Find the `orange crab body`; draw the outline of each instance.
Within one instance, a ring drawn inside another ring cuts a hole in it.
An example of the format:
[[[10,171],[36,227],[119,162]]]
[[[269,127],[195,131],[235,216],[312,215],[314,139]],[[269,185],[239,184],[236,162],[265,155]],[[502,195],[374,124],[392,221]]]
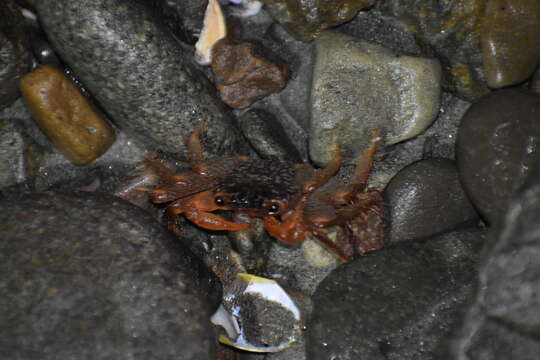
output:
[[[161,183],[151,194],[153,203],[167,203],[166,212],[171,230],[178,232],[177,217],[183,215],[192,222],[205,229],[238,231],[247,229],[251,225],[233,222],[213,213],[218,210],[240,212],[263,219],[265,228],[272,237],[287,243],[298,243],[310,236],[316,237],[344,261],[348,261],[356,253],[361,253],[380,248],[383,243],[382,198],[378,191],[366,189],[366,183],[373,164],[373,157],[380,143],[378,131],[374,131],[372,144],[360,159],[348,183],[341,183],[335,176],[341,166],[342,158],[337,149],[335,159],[325,169],[316,169],[306,164],[295,164],[283,161],[252,159],[241,156],[204,159],[200,137],[203,129],[202,123],[195,130],[188,140],[188,157],[192,172],[175,174],[169,166],[151,157],[146,159],[146,166],[157,175]],[[325,230],[333,225],[338,227],[336,239],[330,239]]]

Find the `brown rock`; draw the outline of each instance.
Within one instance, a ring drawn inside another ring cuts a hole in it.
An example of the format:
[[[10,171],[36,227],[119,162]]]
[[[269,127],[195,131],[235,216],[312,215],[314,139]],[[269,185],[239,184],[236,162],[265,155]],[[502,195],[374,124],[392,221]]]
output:
[[[532,75],[540,59],[540,0],[492,0],[487,3],[482,40],[483,59],[486,81],[490,87],[497,88],[517,84],[526,80]]]
[[[97,112],[71,81],[59,70],[49,65],[43,65],[23,77],[20,83],[20,88],[29,110],[42,130],[53,142],[74,164],[83,165],[94,160],[105,152],[113,142],[115,137],[113,129]]]
[[[228,105],[234,108],[245,108],[255,101],[273,92],[278,92],[284,88],[287,80],[288,70],[287,65],[267,52],[261,45],[249,41],[235,42],[228,39],[224,39],[215,44],[213,51],[213,61],[211,67],[215,76],[216,86],[220,93],[221,99]]]

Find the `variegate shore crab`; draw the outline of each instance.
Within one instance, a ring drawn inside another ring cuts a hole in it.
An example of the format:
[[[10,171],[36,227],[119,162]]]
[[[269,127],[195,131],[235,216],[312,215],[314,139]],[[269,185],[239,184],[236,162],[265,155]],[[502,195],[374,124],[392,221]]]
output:
[[[253,159],[243,156],[203,159],[203,146],[200,138],[204,126],[202,122],[194,131],[187,141],[188,156],[191,172],[175,174],[168,165],[152,157],[146,159],[146,167],[158,176],[160,184],[151,194],[151,199],[155,204],[167,203],[166,212],[171,230],[178,232],[177,218],[182,214],[190,221],[205,229],[238,231],[247,229],[251,225],[230,221],[211,212],[218,210],[226,210],[245,213],[250,216],[262,218],[266,230],[272,237],[287,243],[299,243],[309,236],[315,237],[346,262],[356,253],[362,253],[380,248],[383,242],[382,198],[378,191],[367,189],[366,185],[373,163],[373,157],[380,143],[379,131],[375,128],[370,146],[361,157],[348,182],[344,184],[335,177],[342,164],[342,157],[338,148],[334,160],[323,169],[317,169],[307,164],[294,164],[286,161]],[[334,241],[328,234],[326,229],[336,225],[336,235]]]

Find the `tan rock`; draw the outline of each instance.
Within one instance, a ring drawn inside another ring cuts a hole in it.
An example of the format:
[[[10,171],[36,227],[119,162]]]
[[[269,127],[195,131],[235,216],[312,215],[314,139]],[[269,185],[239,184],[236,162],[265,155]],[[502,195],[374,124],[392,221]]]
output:
[[[113,129],[93,107],[72,82],[59,70],[49,65],[43,65],[23,77],[20,83],[20,88],[28,108],[34,119],[42,130],[61,151],[74,163],[80,165],[88,164],[104,153],[114,141],[115,137]]]

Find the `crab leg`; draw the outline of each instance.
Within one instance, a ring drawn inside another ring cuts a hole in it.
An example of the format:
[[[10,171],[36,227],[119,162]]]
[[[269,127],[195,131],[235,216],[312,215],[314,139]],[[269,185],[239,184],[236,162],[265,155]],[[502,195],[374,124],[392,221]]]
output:
[[[229,230],[234,231],[245,230],[249,228],[251,224],[242,224],[229,221],[209,212],[212,211],[222,209],[222,208],[214,203],[212,191],[205,191],[186,199],[177,200],[168,206],[167,211],[171,214],[175,216],[183,214],[192,222],[201,227],[210,230]]]

